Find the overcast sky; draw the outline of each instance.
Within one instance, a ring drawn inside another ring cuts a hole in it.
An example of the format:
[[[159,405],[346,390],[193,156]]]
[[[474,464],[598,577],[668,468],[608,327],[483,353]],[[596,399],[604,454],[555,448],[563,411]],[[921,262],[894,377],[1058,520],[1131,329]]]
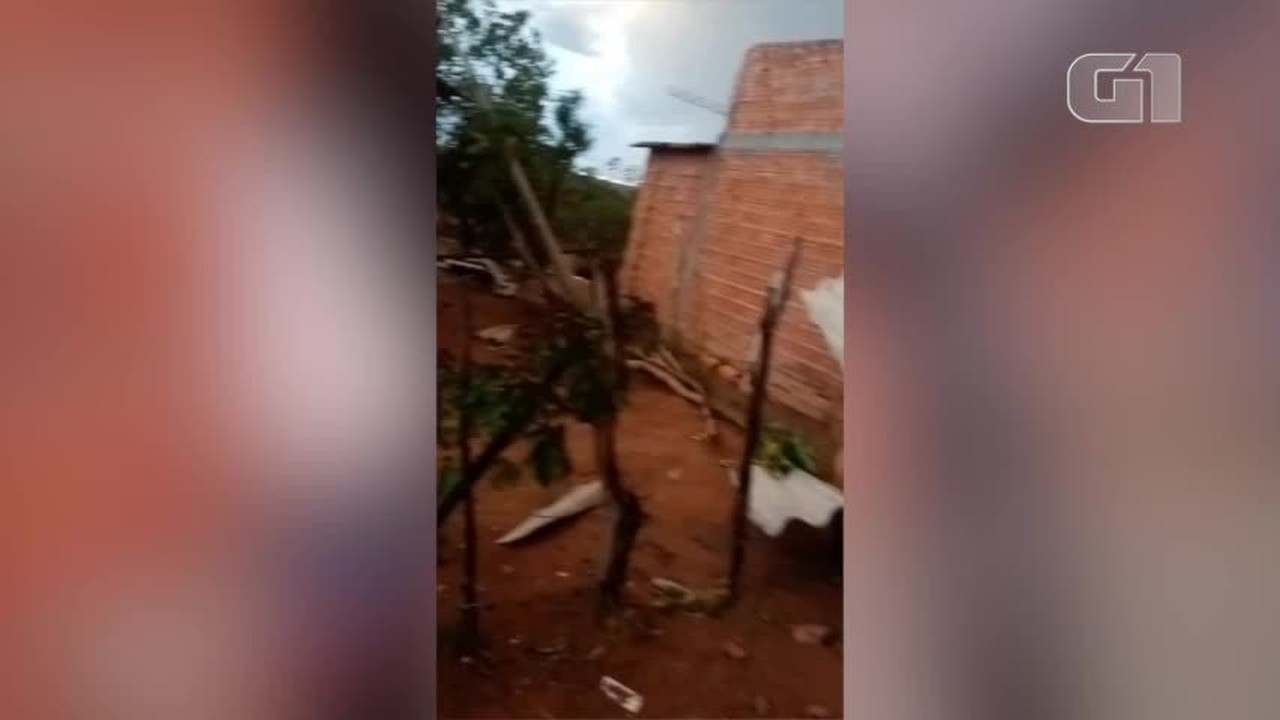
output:
[[[667,89],[673,85],[725,109],[729,106],[736,74],[744,54],[751,45],[762,42],[823,39],[843,37],[843,0],[504,0],[502,6],[527,9],[556,66],[555,85],[557,90],[581,89],[587,97],[585,113],[596,141],[581,164],[603,170],[610,157],[621,158],[624,165],[643,166],[647,152],[628,147],[637,141],[714,141],[723,128],[725,117],[670,96]]]

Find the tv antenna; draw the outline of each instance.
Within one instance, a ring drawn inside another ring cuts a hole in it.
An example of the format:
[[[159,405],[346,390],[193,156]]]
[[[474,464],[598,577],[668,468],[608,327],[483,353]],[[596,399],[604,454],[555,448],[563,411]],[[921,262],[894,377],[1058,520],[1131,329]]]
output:
[[[695,106],[707,111],[725,117],[729,116],[728,109],[722,105],[690,91],[676,86],[668,86],[667,91],[669,95],[688,104]]]

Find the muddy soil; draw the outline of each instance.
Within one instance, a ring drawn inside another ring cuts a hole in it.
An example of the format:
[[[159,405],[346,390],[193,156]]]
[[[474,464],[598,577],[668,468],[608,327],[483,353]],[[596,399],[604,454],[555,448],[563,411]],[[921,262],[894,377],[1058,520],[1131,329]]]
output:
[[[568,437],[575,475],[566,482],[544,489],[527,476],[513,487],[481,486],[478,492],[482,625],[488,648],[484,658],[462,658],[449,647],[460,604],[461,524],[457,515],[441,530],[438,566],[439,710],[445,718],[606,718],[627,715],[599,689],[601,676],[610,676],[644,696],[643,717],[688,718],[807,717],[824,709],[829,717],[839,716],[842,705],[841,643],[805,644],[793,639],[793,625],[821,624],[841,633],[842,591],[821,535],[801,531],[777,540],[754,531],[749,541],[743,596],[739,604],[719,618],[657,610],[649,603],[651,578],[668,578],[695,589],[711,588],[727,571],[731,490],[723,463],[740,459],[741,433],[724,422],[715,444],[694,438],[703,428],[697,409],[651,380],[637,378],[619,428],[620,462],[626,482],[641,495],[649,518],[640,533],[628,589],[631,610],[606,626],[595,615],[596,588],[609,538],[610,512],[603,506],[514,547],[498,546],[495,541],[534,510],[561,495],[571,484],[595,479],[591,435],[587,426],[573,426]],[[538,308],[483,293],[472,293],[476,329],[535,318]],[[456,285],[441,282],[438,311],[441,347],[457,351],[459,326]],[[477,351],[491,361],[500,351],[477,345]],[[521,448],[515,448],[511,459],[522,460]]]

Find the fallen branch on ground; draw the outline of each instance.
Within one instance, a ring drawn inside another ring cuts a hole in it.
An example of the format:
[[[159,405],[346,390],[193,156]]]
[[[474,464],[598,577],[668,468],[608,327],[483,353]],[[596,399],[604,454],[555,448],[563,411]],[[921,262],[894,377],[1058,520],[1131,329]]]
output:
[[[700,409],[704,424],[704,439],[713,440],[718,436],[718,426],[708,401],[709,394],[703,385],[695,378],[684,370],[683,366],[678,362],[673,353],[664,346],[658,346],[657,355],[666,361],[666,365],[696,393],[703,398],[700,403]]]
[[[705,397],[707,393],[700,383],[685,371],[683,367],[671,352],[664,346],[659,346],[655,355],[663,361],[663,365],[671,371],[688,386],[692,388],[697,392]]]
[[[701,395],[687,387],[666,370],[657,366],[646,359],[634,358],[625,361],[628,368],[642,370],[663,383],[676,394],[682,398],[699,405],[705,405],[706,401],[705,396]]]
[[[703,439],[715,439],[718,434],[718,427],[713,413],[710,408],[706,390],[682,369],[668,350],[660,347],[654,355],[645,355],[633,352],[633,358],[626,360],[627,368],[642,370],[666,385],[677,395],[698,406],[704,422]]]

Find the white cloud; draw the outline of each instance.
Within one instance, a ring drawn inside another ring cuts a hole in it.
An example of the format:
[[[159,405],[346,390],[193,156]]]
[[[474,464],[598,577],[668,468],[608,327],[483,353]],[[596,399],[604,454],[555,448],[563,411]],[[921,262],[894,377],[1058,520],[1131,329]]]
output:
[[[625,165],[643,166],[648,153],[628,146],[638,141],[714,142],[726,121],[722,115],[672,97],[668,89],[675,86],[727,107],[730,102],[738,68],[747,49],[754,43],[843,37],[843,0],[502,0],[501,6],[529,10],[533,26],[543,35],[548,55],[557,65],[552,87],[559,92],[579,88],[585,95],[584,117],[590,124],[596,142],[581,163],[602,169],[611,157],[620,157]]]
[[[612,156],[622,158],[624,165],[638,165],[644,162],[644,153],[629,147],[630,128],[622,108],[623,89],[632,81],[632,64],[628,49],[630,24],[645,7],[641,2],[614,2],[553,4],[542,12],[534,11],[534,24],[544,33],[543,15],[561,26],[561,35],[568,36],[563,27],[575,27],[576,39],[585,40],[585,47],[571,48],[564,44],[550,42],[547,51],[557,67],[553,85],[559,92],[578,88],[585,94],[584,116],[590,123],[597,142],[582,160],[582,165],[602,168]],[[568,17],[576,18],[576,23],[567,22]]]

